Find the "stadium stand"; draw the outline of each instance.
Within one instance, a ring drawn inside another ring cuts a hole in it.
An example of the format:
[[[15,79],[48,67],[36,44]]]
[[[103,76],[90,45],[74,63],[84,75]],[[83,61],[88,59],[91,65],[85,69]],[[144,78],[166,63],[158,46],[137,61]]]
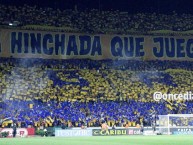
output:
[[[72,9],[64,10],[49,8],[40,8],[36,6],[22,5],[24,6],[10,6],[0,5],[0,25],[9,25],[9,22],[18,26],[27,26],[22,28],[34,30],[34,29],[51,30],[51,26],[57,27],[54,30],[69,32],[73,32],[96,33],[100,33],[104,34],[109,33],[127,34],[133,32],[143,32],[159,30],[185,31],[193,29],[192,21],[193,16],[190,14],[178,14],[174,11],[173,13],[168,15],[155,13],[146,13],[128,14],[127,12],[115,11],[100,11],[96,9],[92,9],[83,11],[78,11],[77,9],[73,10]],[[44,27],[36,27],[33,25],[40,26]]]
[[[79,127],[85,122],[89,127],[94,126],[100,126],[101,121],[106,121],[109,126],[135,126],[140,123],[138,118],[140,113],[140,120],[144,120],[147,125],[151,120],[149,114],[154,110],[161,115],[180,113],[181,114],[188,114],[193,113],[193,109],[187,109],[193,107],[192,101],[168,101],[155,102],[152,97],[154,92],[171,93],[179,92],[183,93],[192,91],[193,85],[193,63],[186,61],[162,61],[156,60],[152,61],[132,60],[102,60],[98,61],[86,59],[60,60],[0,58],[0,127],[8,127],[15,121],[19,127],[35,126],[33,127],[48,126]],[[151,13],[140,13],[131,15],[126,12],[114,11],[101,11],[94,9],[82,11],[74,10],[64,10],[49,8],[40,8],[35,6],[24,5],[20,7],[0,5],[0,23],[1,27],[7,26],[11,23],[17,22],[17,26],[12,28],[32,30],[52,30],[66,32],[107,34],[127,34],[133,32],[145,32],[159,30],[186,31],[193,29],[193,16],[189,14],[178,14],[174,12],[170,15]],[[193,124],[193,120],[189,120],[188,125]]]
[[[12,122],[18,122],[18,126],[22,127],[26,127],[30,125],[35,127],[46,126],[73,126],[80,127],[83,122],[88,124],[88,126],[98,126],[102,120],[105,120],[109,126],[116,124],[116,126],[135,126],[139,123],[137,118],[139,113],[147,124],[151,119],[149,115],[153,109],[160,114],[164,115],[174,113],[182,113],[180,114],[192,113],[193,109],[187,109],[193,107],[192,101],[167,101],[155,102],[152,97],[153,93],[157,91],[164,93],[174,93],[180,91],[184,93],[192,90],[193,86],[192,82],[193,78],[193,62],[161,61],[115,60],[103,60],[99,61],[83,59],[84,60],[55,60],[33,59],[25,59],[1,58],[0,65],[0,97],[2,98],[0,111],[1,117],[2,127],[9,126]],[[187,124],[192,124],[191,119]]]

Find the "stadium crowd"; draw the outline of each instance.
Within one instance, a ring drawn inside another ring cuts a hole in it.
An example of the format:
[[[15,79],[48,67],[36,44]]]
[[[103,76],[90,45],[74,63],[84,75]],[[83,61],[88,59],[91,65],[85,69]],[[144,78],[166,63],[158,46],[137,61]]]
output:
[[[63,28],[57,30],[62,30],[66,32],[73,32],[96,33],[100,33],[104,34],[109,33],[127,34],[132,31],[138,32],[144,32],[158,30],[167,30],[182,31],[193,30],[193,15],[189,14],[178,14],[174,12],[168,15],[155,13],[143,13],[129,14],[126,12],[122,12],[117,10],[115,11],[101,11],[97,9],[86,10],[84,11],[80,11],[77,9],[72,10],[72,9],[63,10],[50,8],[40,8],[36,6],[22,5],[24,6],[10,6],[0,5],[0,25],[7,25],[10,23],[17,22],[17,25],[24,26],[29,25],[33,25],[44,26],[40,29],[48,29],[49,27],[46,28],[45,26],[55,26],[53,27]],[[30,26],[24,29],[33,29],[36,27]]]
[[[154,110],[158,115],[163,115],[175,113],[192,113],[193,109],[187,109],[193,107],[192,101],[185,101],[181,100],[177,101],[166,100],[161,100],[157,102],[153,100],[153,93],[159,91],[163,93],[184,93],[188,91],[193,91],[193,63],[185,61],[181,62],[173,61],[156,61],[128,60],[103,60],[99,61],[91,60],[54,60],[32,59],[1,58],[0,65],[0,97],[2,100],[0,101],[1,127],[9,126],[10,123],[17,122],[19,127],[26,127],[30,125],[35,127],[44,126],[63,126],[65,127],[80,126],[85,123],[88,126],[99,126],[101,121],[106,121],[110,127],[115,124],[118,126],[135,126],[142,120],[147,124],[152,120],[150,115]],[[192,121],[186,125],[192,125]]]

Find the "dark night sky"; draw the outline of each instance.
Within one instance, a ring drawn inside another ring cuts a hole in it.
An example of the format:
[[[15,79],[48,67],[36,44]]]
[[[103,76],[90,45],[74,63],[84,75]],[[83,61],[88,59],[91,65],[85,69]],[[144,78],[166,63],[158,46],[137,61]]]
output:
[[[37,5],[43,7],[50,7],[64,9],[73,9],[75,5],[77,5],[79,10],[83,10],[87,8],[95,8],[103,10],[112,10],[110,9],[117,10],[126,11],[130,13],[145,12],[156,12],[169,14],[173,11],[175,11],[179,13],[189,13],[193,14],[193,0],[0,0],[0,4],[18,5],[26,4],[31,5]]]

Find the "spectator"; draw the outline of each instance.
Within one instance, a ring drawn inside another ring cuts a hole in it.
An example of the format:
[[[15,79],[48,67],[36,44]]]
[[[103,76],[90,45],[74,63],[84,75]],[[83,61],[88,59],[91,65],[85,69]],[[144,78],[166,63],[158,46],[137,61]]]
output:
[[[16,123],[13,123],[12,129],[13,127],[13,134],[12,132],[14,139],[16,137],[17,131],[17,127]]]

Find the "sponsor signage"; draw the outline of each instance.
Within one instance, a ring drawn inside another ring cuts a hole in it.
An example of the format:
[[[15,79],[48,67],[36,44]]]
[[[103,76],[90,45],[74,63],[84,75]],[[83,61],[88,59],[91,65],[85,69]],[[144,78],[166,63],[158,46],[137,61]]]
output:
[[[152,130],[146,130],[148,131],[144,131],[143,135],[157,135],[157,133]]]
[[[55,132],[55,136],[58,137],[75,137],[88,136],[92,136],[92,130],[86,130],[82,129],[74,130],[68,130],[56,129]]]
[[[138,135],[140,134],[140,130],[138,129],[113,129],[105,130],[97,129],[93,129],[92,134],[94,136],[115,136],[130,135]]]
[[[94,137],[95,136],[112,136],[123,135],[127,135],[127,130],[125,129],[113,129],[105,130],[97,129],[93,129],[93,133],[92,131]]]
[[[128,129],[127,132],[128,135],[140,135],[141,134],[140,129]]]
[[[177,135],[193,135],[193,129],[191,128],[171,128],[170,131],[172,134]]]
[[[16,136],[23,136],[34,135],[35,133],[35,129],[33,128],[17,128],[17,132]],[[0,133],[4,132],[8,132],[8,137],[12,137],[13,135],[13,129],[11,128],[2,128],[0,131]]]
[[[35,135],[35,128],[27,128],[28,133],[28,137],[29,136]]]

